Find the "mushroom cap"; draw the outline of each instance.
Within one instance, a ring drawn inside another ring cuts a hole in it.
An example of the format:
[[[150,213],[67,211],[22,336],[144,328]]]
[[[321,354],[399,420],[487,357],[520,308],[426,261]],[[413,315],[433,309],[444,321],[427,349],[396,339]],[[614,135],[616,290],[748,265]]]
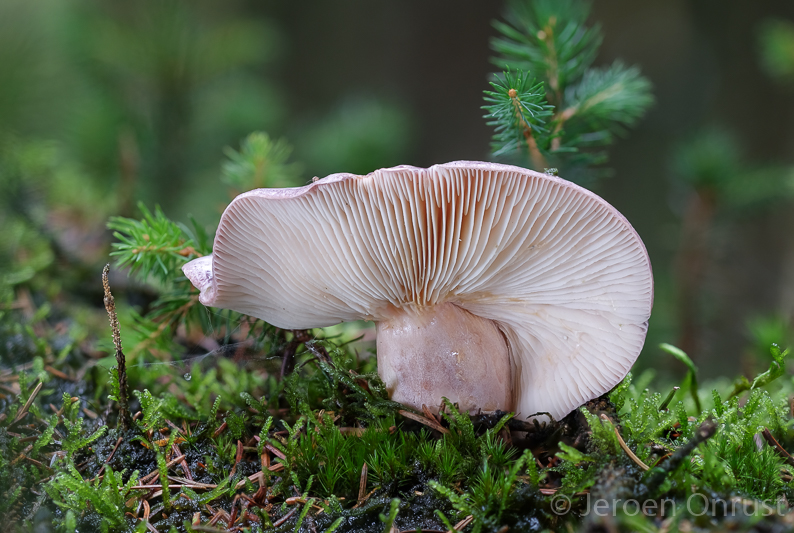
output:
[[[200,300],[204,305],[233,309],[287,329],[322,327],[353,320],[387,321],[402,309],[450,302],[482,318],[495,321],[509,343],[517,413],[524,418],[543,411],[559,419],[583,403],[610,390],[622,380],[642,350],[653,300],[653,279],[647,250],[629,222],[614,208],[592,192],[557,177],[502,164],[460,161],[423,169],[407,166],[378,170],[366,176],[335,174],[309,185],[291,189],[258,189],[239,195],[225,210],[217,231],[212,255],[191,261],[182,270],[201,291]]]

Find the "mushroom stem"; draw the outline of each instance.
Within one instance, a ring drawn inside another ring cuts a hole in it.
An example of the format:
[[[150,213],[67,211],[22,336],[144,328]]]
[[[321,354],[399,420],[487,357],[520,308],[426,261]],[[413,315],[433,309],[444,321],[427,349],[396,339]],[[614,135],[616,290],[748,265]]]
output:
[[[475,315],[451,303],[444,303],[433,306],[394,310],[392,317],[377,323],[377,352],[379,373],[393,400],[418,409],[424,405],[436,410],[444,397],[458,404],[461,411],[473,411],[477,409],[513,411],[512,378],[509,346],[495,322]]]

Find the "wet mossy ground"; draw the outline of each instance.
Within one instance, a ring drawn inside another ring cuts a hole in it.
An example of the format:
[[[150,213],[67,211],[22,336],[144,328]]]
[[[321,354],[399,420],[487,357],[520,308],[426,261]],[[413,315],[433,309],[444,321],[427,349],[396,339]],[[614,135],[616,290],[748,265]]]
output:
[[[164,363],[142,355],[128,365],[131,428],[120,429],[118,403],[107,398],[118,391],[108,354],[70,339],[69,330],[46,316],[4,310],[0,324],[5,350],[0,378],[0,513],[11,531],[361,531],[482,531],[788,531],[793,526],[789,506],[794,461],[785,450],[794,448],[790,398],[794,389],[790,375],[781,374],[750,391],[728,384],[693,391],[691,380],[667,403],[663,394],[648,391],[649,374],[631,379],[559,421],[518,420],[505,413],[462,414],[446,403],[440,415],[411,412],[388,400],[371,358],[361,357],[336,339],[318,339],[315,332],[268,331],[257,343],[233,336],[218,336],[232,357]]]

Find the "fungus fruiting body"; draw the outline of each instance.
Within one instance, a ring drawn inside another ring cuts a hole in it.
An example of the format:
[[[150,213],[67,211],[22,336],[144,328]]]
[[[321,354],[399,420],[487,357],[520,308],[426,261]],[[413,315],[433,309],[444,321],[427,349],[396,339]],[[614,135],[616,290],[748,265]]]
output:
[[[233,309],[287,329],[319,327],[360,319],[376,322],[378,370],[393,399],[416,408],[439,405],[443,396],[459,404],[461,409],[514,411],[525,418],[541,411],[557,418],[616,386],[627,373],[643,346],[653,299],[653,283],[649,259],[642,241],[624,217],[597,195],[562,179],[512,166],[474,162],[456,162],[423,169],[405,166],[379,170],[365,176],[338,173],[301,188],[255,190],[238,196],[225,210],[216,234],[212,255],[191,261],[182,270],[200,291],[204,305]]]

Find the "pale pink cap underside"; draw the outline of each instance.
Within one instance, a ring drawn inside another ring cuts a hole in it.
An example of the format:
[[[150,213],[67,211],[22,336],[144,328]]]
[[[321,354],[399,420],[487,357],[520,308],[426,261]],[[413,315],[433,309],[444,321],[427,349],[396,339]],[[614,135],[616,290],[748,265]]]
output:
[[[424,169],[405,167],[379,170],[365,177],[339,173],[304,187],[293,189],[260,189],[238,196],[225,211],[216,235],[213,255],[186,264],[184,272],[200,290],[204,305],[235,309],[287,329],[319,327],[356,319],[382,320],[406,305],[428,306],[448,301],[497,323],[510,343],[517,388],[517,407],[521,417],[545,410],[557,418],[615,386],[626,374],[642,349],[653,299],[653,285],[650,264],[644,245],[626,219],[596,194],[556,177],[494,163],[456,162]]]
[[[216,291],[216,287],[212,280],[214,280],[212,263],[213,255],[211,254],[193,260],[182,266],[183,272],[190,281],[200,292],[199,301],[206,306],[213,306]]]

